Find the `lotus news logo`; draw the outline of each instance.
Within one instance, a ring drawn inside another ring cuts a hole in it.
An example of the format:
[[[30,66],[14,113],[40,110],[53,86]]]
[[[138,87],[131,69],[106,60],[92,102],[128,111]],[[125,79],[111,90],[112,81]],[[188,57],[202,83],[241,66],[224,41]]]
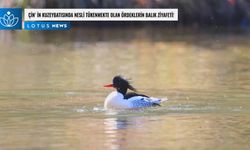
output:
[[[20,8],[0,8],[0,29],[3,30],[11,30],[22,29],[22,9]]]
[[[8,11],[7,14],[4,15],[4,17],[0,17],[0,24],[5,27],[14,27],[18,22],[19,18],[18,17],[14,17],[13,13],[12,15],[10,11]]]

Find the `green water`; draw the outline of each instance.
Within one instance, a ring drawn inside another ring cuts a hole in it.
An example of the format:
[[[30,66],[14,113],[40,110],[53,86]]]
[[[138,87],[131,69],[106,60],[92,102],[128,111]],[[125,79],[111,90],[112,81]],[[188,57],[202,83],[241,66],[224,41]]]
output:
[[[169,149],[173,150],[214,149],[223,150],[236,149],[245,150],[250,149],[250,64],[249,37],[241,34],[208,34],[204,33],[196,34],[172,34],[168,31],[152,30],[142,28],[138,30],[130,29],[79,29],[63,32],[1,32],[0,53],[0,150],[54,150],[99,149]],[[103,88],[104,84],[110,83],[113,75],[121,74],[132,79],[133,85],[141,92],[154,97],[168,97],[169,101],[165,102],[162,107],[133,111],[123,111],[115,112],[102,110],[104,99],[111,90]]]

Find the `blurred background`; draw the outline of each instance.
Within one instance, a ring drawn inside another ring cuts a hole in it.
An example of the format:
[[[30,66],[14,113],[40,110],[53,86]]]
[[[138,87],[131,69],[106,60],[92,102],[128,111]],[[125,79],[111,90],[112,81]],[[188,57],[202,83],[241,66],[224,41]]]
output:
[[[0,150],[6,150],[18,149],[23,150],[46,149],[50,150],[91,149],[167,149],[178,150],[209,149],[228,150],[232,149],[249,150],[250,132],[250,93],[250,0],[0,0],[0,7],[45,8],[179,8],[179,22],[73,22],[73,29],[66,31],[27,31],[23,30],[9,31],[0,31]],[[103,85],[112,82],[113,75],[121,74],[130,79],[139,92],[156,97],[168,97],[169,101],[165,103],[160,107],[136,111],[110,112],[103,110],[103,103],[105,98],[113,89],[103,89]]]
[[[0,0],[0,7],[12,7],[35,8],[179,8],[179,21],[175,24],[179,26],[179,27],[188,25],[193,27],[208,26],[210,27],[213,26],[239,27],[244,28],[250,26],[250,0],[187,0],[189,1],[183,0]]]

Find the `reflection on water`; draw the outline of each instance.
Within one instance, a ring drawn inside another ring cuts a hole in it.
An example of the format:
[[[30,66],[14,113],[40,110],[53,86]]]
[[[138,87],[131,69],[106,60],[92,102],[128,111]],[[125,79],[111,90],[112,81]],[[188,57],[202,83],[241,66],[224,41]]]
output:
[[[122,129],[126,129],[128,125],[129,125],[127,120],[125,119],[109,118],[105,118],[107,119],[104,119],[105,128],[106,142],[107,147],[111,149],[118,149],[122,148],[122,143],[126,143],[126,132],[125,134],[119,131]]]
[[[105,130],[106,142],[105,142],[108,149],[124,149],[129,148],[129,146],[133,140],[130,139],[134,137],[133,136],[134,134],[138,134],[138,131],[142,133],[140,134],[147,134],[148,131],[150,134],[150,129],[146,128],[145,128],[144,124],[146,124],[148,120],[146,119],[148,118],[140,117],[128,117],[124,116],[126,117],[122,117],[106,118],[104,120]]]
[[[122,30],[118,28],[110,29],[99,28],[100,30],[90,28],[59,32],[30,32],[26,31],[10,32],[1,32],[0,39],[0,142],[1,150],[18,149],[24,150],[43,149],[56,149],[60,150],[77,149],[193,149],[249,149],[250,132],[249,123],[250,105],[249,101],[250,97],[250,62],[249,39],[248,35],[227,33],[219,34],[198,33],[194,35],[187,33],[183,34],[165,29],[142,28],[138,29],[130,28]],[[136,111],[112,112],[106,112],[103,108],[103,102],[106,95],[112,91],[103,89],[102,85],[110,82],[115,74],[123,74],[132,79],[134,85],[141,92],[157,97],[168,97],[169,101],[164,103],[162,107]]]

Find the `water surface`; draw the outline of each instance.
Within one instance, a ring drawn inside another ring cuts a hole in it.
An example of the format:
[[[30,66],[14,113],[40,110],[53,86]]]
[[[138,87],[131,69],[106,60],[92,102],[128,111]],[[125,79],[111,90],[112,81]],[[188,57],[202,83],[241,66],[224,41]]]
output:
[[[225,33],[211,34],[206,33],[188,34],[173,33],[167,30],[141,28],[143,29],[118,29],[79,29],[66,32],[1,32],[0,55],[0,150],[25,150],[46,149],[50,150],[105,149],[183,149],[191,150],[196,149],[218,149],[222,150],[235,149],[249,149],[250,131],[250,65],[249,36],[242,34]],[[131,111],[104,111],[103,102],[106,96],[112,90],[101,87],[106,83],[110,83],[112,78],[115,74],[121,74],[132,79],[132,84],[141,92],[156,97],[168,97],[169,101],[164,103],[162,107]]]

